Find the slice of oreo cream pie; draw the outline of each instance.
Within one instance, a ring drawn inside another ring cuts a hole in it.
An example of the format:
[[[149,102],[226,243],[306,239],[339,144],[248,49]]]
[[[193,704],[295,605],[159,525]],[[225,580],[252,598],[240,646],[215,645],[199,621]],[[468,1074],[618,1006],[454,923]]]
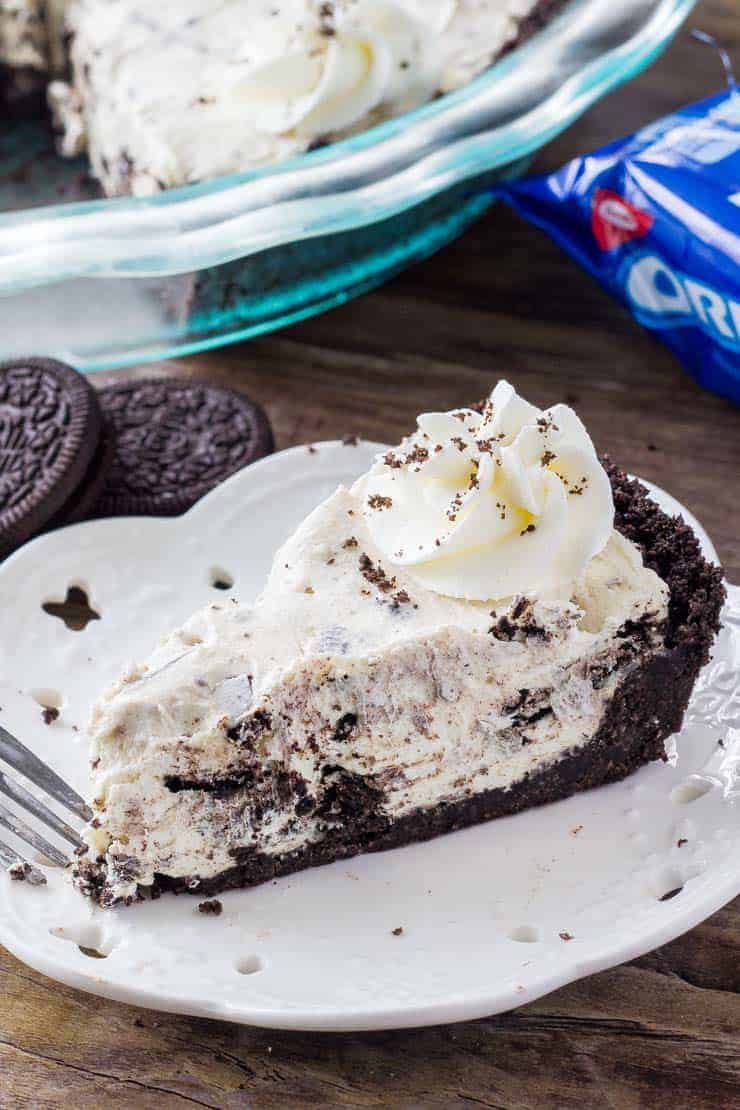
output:
[[[146,663],[131,668],[95,705],[90,723],[94,820],[86,832],[87,851],[76,862],[77,883],[104,906],[132,902],[144,893],[171,890],[210,894],[356,854],[403,845],[620,779],[644,763],[664,757],[664,739],[679,728],[697,673],[708,657],[723,597],[720,570],[703,560],[697,540],[685,524],[662,513],[639,484],[597,456],[586,428],[564,404],[540,412],[502,380],[482,408],[421,415],[416,433],[383,456],[351,489],[340,488],[308,517],[277,554],[266,587],[254,606],[209,606],[162,642]]]
[[[107,195],[148,195],[168,188],[262,167],[395,118],[469,82],[501,56],[547,25],[568,0],[284,0],[278,4],[259,0],[159,0],[0,0],[0,104],[38,112],[46,86],[63,154],[89,154],[91,169]]]

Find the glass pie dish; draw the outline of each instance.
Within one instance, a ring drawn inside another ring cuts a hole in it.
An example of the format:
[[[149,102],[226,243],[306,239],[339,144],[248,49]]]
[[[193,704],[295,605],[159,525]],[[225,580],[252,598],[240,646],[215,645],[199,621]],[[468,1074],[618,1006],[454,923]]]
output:
[[[273,166],[143,198],[97,199],[83,161],[63,161],[53,154],[46,124],[21,123],[0,136],[0,358],[24,353],[53,354],[89,371],[187,353],[261,334],[334,306],[375,285],[454,238],[493,202],[496,182],[522,173],[530,157],[608,91],[637,74],[666,46],[697,0],[572,0],[545,29],[464,88],[364,133]]]

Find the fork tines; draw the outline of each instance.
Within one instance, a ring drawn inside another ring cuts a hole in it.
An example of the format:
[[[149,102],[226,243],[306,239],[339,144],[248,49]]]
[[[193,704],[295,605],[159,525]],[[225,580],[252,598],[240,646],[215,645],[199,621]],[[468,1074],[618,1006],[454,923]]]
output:
[[[0,724],[0,760],[22,775],[79,820],[86,822],[92,819],[93,814],[86,802],[50,768]],[[0,793],[75,848],[81,847],[83,843],[77,831],[42,801],[23,786],[0,770]],[[19,815],[0,801],[0,826],[53,862],[65,867],[68,862],[68,854],[52,843]],[[0,838],[0,863],[9,867],[24,860],[7,842]]]

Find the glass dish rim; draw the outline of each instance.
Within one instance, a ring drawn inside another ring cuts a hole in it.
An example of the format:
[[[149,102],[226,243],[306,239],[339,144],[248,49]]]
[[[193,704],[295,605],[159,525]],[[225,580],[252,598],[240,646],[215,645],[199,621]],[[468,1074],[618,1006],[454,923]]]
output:
[[[596,14],[606,15],[613,0],[571,0],[543,30],[466,85],[412,111],[323,148],[265,167],[164,191],[152,197],[107,198],[0,213],[0,295],[81,277],[151,277],[189,273],[322,235],[352,230],[396,215],[473,176],[520,162],[564,129],[598,99],[648,65],[674,35],[699,0],[657,0],[627,39],[594,54]],[[546,59],[562,63],[572,50],[584,55],[555,89],[494,129],[475,130],[475,125],[511,76]],[[400,147],[419,150],[388,177],[383,170],[395,168]]]

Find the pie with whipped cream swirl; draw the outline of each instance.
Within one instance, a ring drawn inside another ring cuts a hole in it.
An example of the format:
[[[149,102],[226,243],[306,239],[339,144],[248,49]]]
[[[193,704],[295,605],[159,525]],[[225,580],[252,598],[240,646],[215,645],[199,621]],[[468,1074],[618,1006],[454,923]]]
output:
[[[146,661],[132,667],[94,705],[90,719],[92,820],[74,876],[82,890],[108,907],[166,890],[211,894],[365,852],[392,848],[557,799],[624,777],[649,761],[665,759],[665,739],[678,730],[697,675],[709,656],[723,598],[721,569],[704,560],[696,537],[682,519],[666,517],[639,483],[596,454],[586,428],[567,405],[538,410],[501,381],[482,407],[420,416],[416,433],[382,456],[351,489],[340,487],[308,516],[277,553],[263,593],[253,605],[210,606],[162,641]]]
[[[148,195],[168,188],[260,167],[360,131],[414,109],[442,93],[458,89],[545,23],[566,0],[281,0],[280,4],[259,0],[159,0],[0,0],[0,70],[4,69],[6,102],[22,100],[22,89],[36,90],[49,79],[49,100],[60,134],[64,154],[88,152],[93,172],[107,195]]]

